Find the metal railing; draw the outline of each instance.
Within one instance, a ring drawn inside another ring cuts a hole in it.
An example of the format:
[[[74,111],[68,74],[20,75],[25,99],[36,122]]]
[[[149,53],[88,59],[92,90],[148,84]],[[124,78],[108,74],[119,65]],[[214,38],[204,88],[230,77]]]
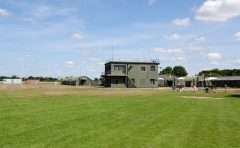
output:
[[[132,59],[124,58],[121,58],[117,59],[112,59],[106,60],[106,64],[108,62],[139,62],[154,63],[160,63],[160,60],[158,59],[150,59],[142,58]]]

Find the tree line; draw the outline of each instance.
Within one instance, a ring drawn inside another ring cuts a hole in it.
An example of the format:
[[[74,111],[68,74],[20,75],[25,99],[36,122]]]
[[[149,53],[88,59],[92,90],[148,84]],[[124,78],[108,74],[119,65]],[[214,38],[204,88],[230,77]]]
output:
[[[23,77],[23,79],[22,77],[23,81],[28,80],[38,80],[44,82],[52,82],[59,81],[59,79],[58,78],[50,77],[36,77],[31,76],[27,77]],[[3,79],[18,79],[21,77],[19,77],[15,75],[13,76],[9,76],[11,77],[5,76],[0,76],[0,81],[3,81]]]
[[[221,70],[217,69],[213,69],[211,70],[205,70],[198,73],[198,76],[215,77],[220,76],[240,76],[240,69],[227,69]]]
[[[186,67],[180,66],[176,66],[172,68],[171,66],[167,66],[166,68],[162,69],[163,70],[159,72],[161,73],[158,74],[163,75],[169,74],[174,75],[178,77],[181,77],[189,75],[188,74],[185,68]]]
[[[195,75],[198,76],[212,77],[225,76],[240,76],[240,69],[227,69],[221,70],[217,69],[213,69],[211,70],[204,70],[200,72],[197,74]],[[161,70],[159,74],[162,75],[169,74],[174,75],[178,77],[180,77],[187,76],[188,74],[185,68],[186,67],[180,66],[176,66],[172,68],[171,66],[167,66],[167,67]]]

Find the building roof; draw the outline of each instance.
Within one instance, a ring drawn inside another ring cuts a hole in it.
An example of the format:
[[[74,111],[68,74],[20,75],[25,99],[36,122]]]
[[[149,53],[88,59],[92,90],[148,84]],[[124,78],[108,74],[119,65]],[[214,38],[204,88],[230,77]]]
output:
[[[110,60],[105,63],[105,65],[108,64],[150,64],[159,65],[160,63],[161,62],[157,59],[145,60],[147,59],[139,59],[141,60],[137,59],[139,60]]]
[[[173,75],[169,74],[164,74],[166,75],[159,75],[158,78],[163,78],[165,80],[174,80],[174,77],[176,80],[177,77]]]
[[[208,78],[217,78],[215,79],[210,80],[212,81],[240,81],[240,76],[224,76],[222,77],[205,77],[205,80],[208,80]],[[200,76],[195,76],[197,77],[184,77],[184,80],[187,81],[197,79],[199,81],[204,81],[204,77]],[[159,78],[163,78],[167,80],[172,80],[170,79],[178,78],[176,76],[172,75],[159,75]]]
[[[79,78],[79,79],[84,80],[92,80],[88,77],[86,76],[82,76],[80,77]]]
[[[85,76],[81,76],[79,77],[67,77],[62,79],[61,81],[72,81],[85,80],[91,80],[89,77]]]
[[[215,77],[218,79],[214,80],[212,81],[236,81],[236,80],[240,81],[240,76],[226,76],[222,77]]]

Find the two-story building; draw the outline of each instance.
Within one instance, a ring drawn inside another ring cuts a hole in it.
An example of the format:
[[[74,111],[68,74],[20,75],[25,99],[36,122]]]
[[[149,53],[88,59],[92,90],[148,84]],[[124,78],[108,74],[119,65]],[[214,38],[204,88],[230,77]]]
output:
[[[104,79],[103,85],[106,87],[121,88],[153,88],[158,87],[158,65],[160,64],[158,60],[153,60],[149,61],[136,62],[118,61],[111,61],[106,63],[105,66],[105,71],[103,75],[102,76]]]

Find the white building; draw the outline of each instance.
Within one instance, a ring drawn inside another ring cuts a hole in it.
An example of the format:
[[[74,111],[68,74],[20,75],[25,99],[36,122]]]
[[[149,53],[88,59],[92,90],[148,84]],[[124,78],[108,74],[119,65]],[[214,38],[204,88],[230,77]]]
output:
[[[3,84],[22,84],[22,79],[3,79]]]

